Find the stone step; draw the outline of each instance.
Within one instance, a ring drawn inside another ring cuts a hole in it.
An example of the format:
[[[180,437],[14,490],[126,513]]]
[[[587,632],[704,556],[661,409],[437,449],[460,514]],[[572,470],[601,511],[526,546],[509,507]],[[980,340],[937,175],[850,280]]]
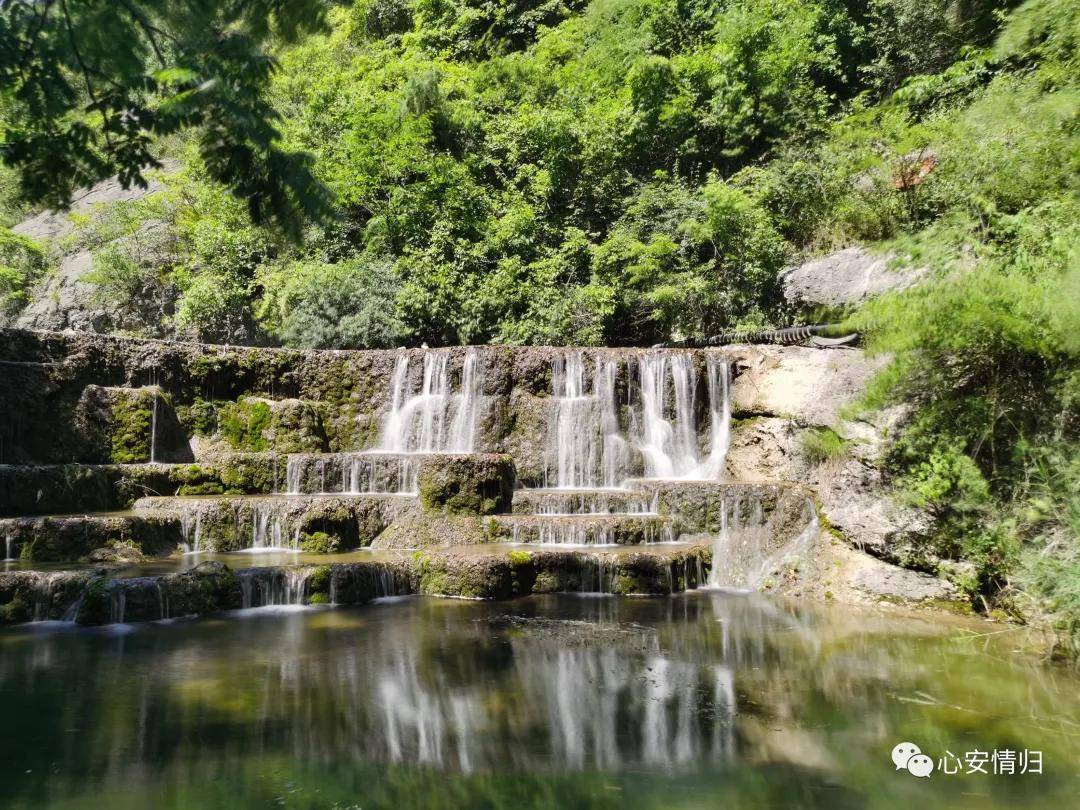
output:
[[[719,532],[723,527],[734,528],[758,526],[799,515],[810,490],[793,483],[759,483],[712,481],[646,479],[629,479],[623,484],[627,489],[646,493],[660,515],[678,515],[684,530],[689,533]]]
[[[681,532],[677,518],[654,515],[581,515],[561,516],[539,515],[508,515],[488,518],[498,536],[506,542],[546,545],[581,546],[640,545],[675,541]]]
[[[355,605],[385,596],[424,595],[491,599],[554,592],[605,593],[628,595],[666,595],[704,585],[711,559],[708,545],[635,546],[586,552],[539,548],[527,551],[489,544],[412,554],[385,554],[370,560],[314,566],[263,566],[233,569],[220,561],[207,561],[187,570],[155,576],[120,578],[103,570],[50,572],[26,571],[0,573],[0,624],[65,619],[85,625],[154,621],[269,605]]]
[[[0,545],[6,558],[16,557],[38,561],[70,562],[86,558],[97,552],[103,562],[109,558],[109,550],[120,544],[145,555],[156,556],[166,555],[175,551],[183,539],[180,520],[174,515],[149,510],[144,512],[109,512],[0,519]]]
[[[134,508],[136,512],[171,516],[180,525],[180,539],[191,552],[219,552],[283,548],[328,552],[366,546],[395,519],[405,512],[417,509],[414,497],[389,494],[338,495],[295,495],[188,497],[150,497],[137,500]]]
[[[153,464],[90,464],[0,465],[0,517],[113,511],[129,509],[136,498],[146,495],[171,495],[188,490],[212,489],[223,490],[217,471],[209,465],[181,463],[172,464],[157,463]]]
[[[604,515],[655,514],[655,498],[648,492],[617,489],[536,489],[515,489],[513,503],[513,513],[523,515]]]

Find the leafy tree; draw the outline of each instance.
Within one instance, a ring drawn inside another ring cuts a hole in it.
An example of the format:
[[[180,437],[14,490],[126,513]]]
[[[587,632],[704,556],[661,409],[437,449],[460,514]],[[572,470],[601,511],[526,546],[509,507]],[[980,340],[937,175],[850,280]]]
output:
[[[154,154],[154,138],[197,126],[200,154],[210,178],[228,186],[246,205],[253,221],[276,223],[294,238],[299,237],[304,215],[323,220],[330,214],[330,199],[313,174],[310,155],[280,148],[276,112],[267,100],[267,88],[276,63],[265,48],[272,42],[290,43],[322,24],[323,4],[317,0],[230,0],[221,3],[197,0],[12,0],[0,9],[0,90],[4,112],[3,160],[19,170],[21,193],[29,200],[60,208],[69,203],[74,189],[117,174],[125,187],[146,185],[144,169],[160,165]]]

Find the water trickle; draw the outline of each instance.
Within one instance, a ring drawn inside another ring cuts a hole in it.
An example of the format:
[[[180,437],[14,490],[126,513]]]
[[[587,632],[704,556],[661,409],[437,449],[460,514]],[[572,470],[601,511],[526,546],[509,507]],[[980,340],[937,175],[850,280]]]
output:
[[[125,615],[126,603],[126,591],[122,583],[113,583],[113,587],[110,588],[110,623],[115,624],[123,624]]]
[[[159,400],[158,392],[156,388],[151,388],[152,399],[151,422],[150,453],[150,463],[156,463],[156,450],[157,428]]]
[[[161,579],[157,579],[155,583],[158,595],[159,609],[159,619],[164,620],[169,618],[169,604],[167,591]]]

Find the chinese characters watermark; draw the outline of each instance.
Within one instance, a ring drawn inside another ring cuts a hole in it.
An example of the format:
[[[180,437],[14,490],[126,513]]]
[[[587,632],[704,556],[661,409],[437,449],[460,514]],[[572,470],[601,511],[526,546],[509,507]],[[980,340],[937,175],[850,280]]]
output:
[[[922,752],[919,746],[910,742],[901,742],[892,749],[892,759],[897,770],[905,770],[919,778],[929,778],[935,770],[943,775],[973,774],[1006,775],[1043,774],[1043,751],[1037,750],[1004,748],[987,751],[976,749],[958,754],[948,750],[935,761],[932,757]]]

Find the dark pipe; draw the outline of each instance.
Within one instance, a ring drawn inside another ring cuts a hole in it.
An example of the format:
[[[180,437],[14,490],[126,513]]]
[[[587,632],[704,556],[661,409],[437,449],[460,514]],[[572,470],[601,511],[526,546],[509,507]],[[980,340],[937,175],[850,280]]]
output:
[[[774,330],[766,330],[753,332],[732,330],[724,332],[701,341],[690,340],[657,344],[654,348],[670,348],[679,347],[694,348],[708,346],[720,346],[739,343],[770,343],[788,345],[802,343],[816,336],[826,336],[839,337],[853,334],[845,330],[841,324],[816,324],[818,325],[797,326]]]

